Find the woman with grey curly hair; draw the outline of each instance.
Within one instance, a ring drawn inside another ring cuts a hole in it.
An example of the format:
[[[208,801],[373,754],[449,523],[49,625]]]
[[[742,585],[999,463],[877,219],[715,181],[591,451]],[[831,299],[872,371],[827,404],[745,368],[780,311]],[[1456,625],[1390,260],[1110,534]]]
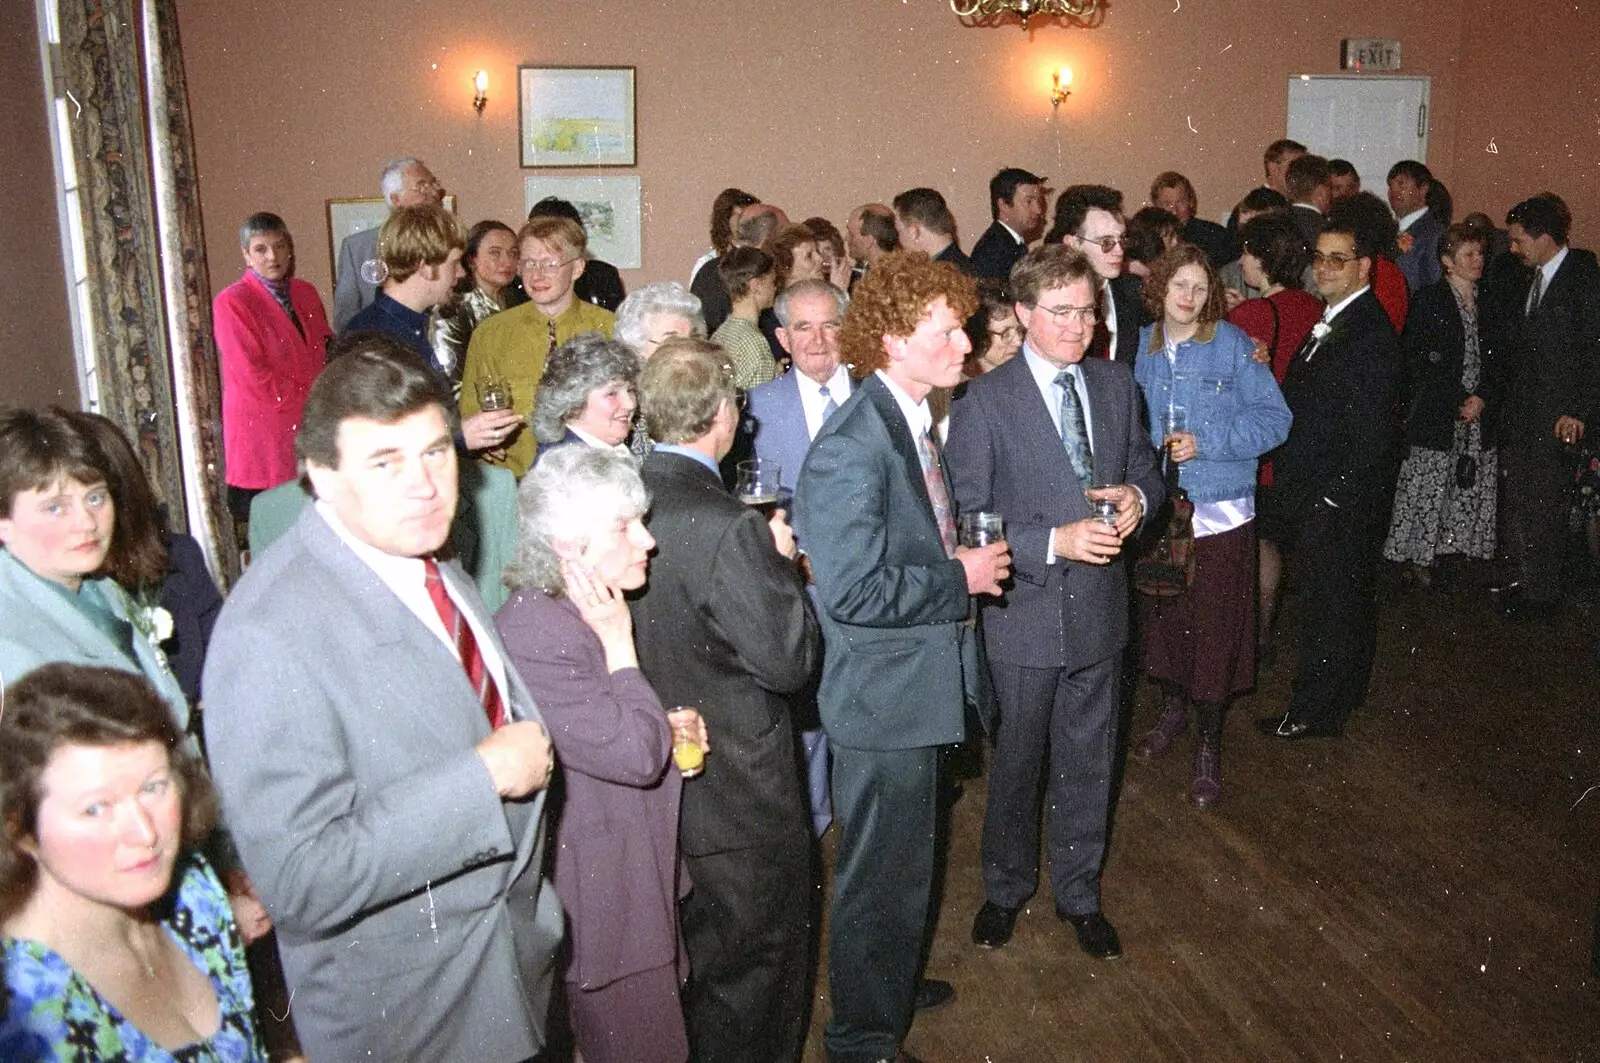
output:
[[[556,449],[576,442],[594,447],[626,450],[637,406],[636,385],[640,361],[627,345],[591,333],[577,336],[560,346],[548,359],[535,399],[531,420],[534,433],[540,444],[539,459]]]
[[[626,593],[644,585],[653,539],[641,520],[650,502],[632,458],[592,447],[564,447],[543,458],[524,478],[518,492],[519,546],[505,579],[515,593],[496,618],[508,655],[540,706],[561,765],[565,804],[556,831],[554,882],[569,916],[571,951],[563,974],[577,1047],[588,1063],[683,1063],[689,1053],[679,994],[687,969],[677,921],[677,899],[687,888],[677,844],[682,778],[700,773],[708,746],[703,719],[691,708],[667,712],[639,669]]]
[[[614,332],[616,339],[626,344],[643,360],[647,360],[659,345],[669,338],[690,336],[704,338],[707,332],[700,299],[676,282],[660,282],[640,288],[627,297],[618,308]]]

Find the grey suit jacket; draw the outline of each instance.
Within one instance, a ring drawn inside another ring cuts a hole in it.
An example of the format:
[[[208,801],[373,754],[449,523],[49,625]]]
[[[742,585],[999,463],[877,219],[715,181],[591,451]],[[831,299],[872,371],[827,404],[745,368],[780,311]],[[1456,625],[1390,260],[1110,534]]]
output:
[[[797,539],[805,544],[815,578],[825,650],[817,704],[829,740],[847,747],[872,750],[910,749],[958,742],[964,738],[964,695],[977,698],[976,646],[967,621],[969,601],[963,567],[945,554],[909,428],[888,387],[875,376],[866,378],[815,438],[800,473],[794,513]]]
[[[377,258],[379,228],[374,228],[354,233],[344,239],[341,244],[335,284],[333,326],[335,332],[342,332],[352,317],[374,301],[377,288],[360,277],[360,268],[363,263]]]
[[[1023,354],[997,368],[972,380],[952,405],[947,452],[957,510],[1000,512],[1012,552],[1013,578],[1002,598],[982,598],[985,647],[991,660],[1013,665],[1076,670],[1119,654],[1127,639],[1127,581],[1125,556],[1103,566],[1059,559],[1046,563],[1052,528],[1091,515],[1056,424],[1055,414],[1046,406]],[[1140,394],[1128,366],[1098,358],[1081,362],[1089,398],[1094,479],[1102,483],[1129,483],[1143,490],[1147,500],[1146,521],[1163,500],[1163,485],[1141,415]]]
[[[757,458],[775,460],[781,465],[781,487],[793,494],[797,485],[801,468],[812,441],[808,431],[796,371],[792,369],[784,375],[750,390],[747,401],[746,416],[754,427],[754,451]],[[840,395],[833,398],[842,406],[849,395]]]
[[[274,920],[301,1043],[312,1060],[521,1061],[541,1050],[552,963],[563,923],[558,900],[542,877],[544,792],[524,801],[501,801],[474,746],[490,733],[485,714],[456,657],[343,542],[316,510],[308,507],[292,530],[256,560],[230,596],[217,623],[206,670],[206,736],[212,767],[243,862]],[[493,622],[458,566],[440,566],[462,607],[498,647]],[[506,704],[513,718],[539,718],[530,696],[510,663]]]

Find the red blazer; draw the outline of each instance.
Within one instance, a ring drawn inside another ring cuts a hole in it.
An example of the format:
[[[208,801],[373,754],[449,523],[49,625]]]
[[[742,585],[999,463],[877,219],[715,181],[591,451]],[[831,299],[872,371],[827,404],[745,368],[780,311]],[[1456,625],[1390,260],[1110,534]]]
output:
[[[222,419],[227,485],[263,490],[295,477],[294,441],[310,386],[326,363],[326,344],[332,335],[321,299],[312,284],[292,278],[289,298],[305,332],[304,337],[255,273],[248,270],[240,280],[222,290],[214,299],[213,320],[222,386]]]
[[[1397,265],[1386,257],[1380,255],[1375,259],[1370,282],[1373,291],[1390,320],[1397,334],[1403,330],[1409,306],[1409,289],[1403,273]]]

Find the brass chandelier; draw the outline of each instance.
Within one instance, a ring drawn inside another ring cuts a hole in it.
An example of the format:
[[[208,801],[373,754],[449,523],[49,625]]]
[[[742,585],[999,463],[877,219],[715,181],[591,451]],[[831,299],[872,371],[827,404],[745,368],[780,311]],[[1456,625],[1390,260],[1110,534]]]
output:
[[[968,24],[982,26],[997,25],[1011,17],[1017,18],[1022,29],[1027,30],[1029,20],[1037,16],[1065,18],[1084,24],[1092,24],[1102,13],[1102,0],[950,0],[951,11]]]

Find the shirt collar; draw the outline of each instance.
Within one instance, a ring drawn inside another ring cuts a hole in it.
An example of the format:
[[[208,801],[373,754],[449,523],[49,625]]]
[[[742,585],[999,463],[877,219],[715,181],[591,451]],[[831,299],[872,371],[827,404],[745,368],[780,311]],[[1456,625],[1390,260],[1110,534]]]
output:
[[[1541,285],[1541,290],[1547,290],[1549,285],[1560,266],[1567,256],[1568,246],[1562,246],[1549,260],[1540,267],[1543,275]]]
[[[355,553],[357,557],[377,574],[383,582],[391,586],[414,583],[420,586],[424,578],[424,561],[420,558],[397,556],[378,549],[356,537],[337,515],[331,504],[320,499],[313,504],[317,512],[341,540]]]
[[[1303,208],[1312,210],[1320,215],[1323,213],[1315,204],[1306,202],[1296,202],[1291,205],[1297,208]]]
[[[1323,314],[1322,321],[1331,323],[1338,314],[1359,297],[1370,290],[1370,286],[1364,286],[1337,304],[1328,306]]]
[[[913,399],[882,370],[877,370],[875,374],[887,387],[900,409],[914,438],[919,438],[930,430],[932,425],[931,411],[925,398],[919,402]]]
[[[841,362],[836,368],[833,374],[825,383],[829,390],[829,398],[842,404],[850,392],[848,371]],[[797,386],[805,393],[817,397],[822,385],[794,368]]]
[[[1424,207],[1417,209],[1398,219],[1398,224],[1401,231],[1406,231],[1426,214],[1428,213],[1428,209],[1425,205]]]
[[[1026,242],[1016,230],[1003,221],[996,219],[996,223],[1003,227],[1013,238],[1017,244],[1025,246]]]
[[[614,451],[631,455],[631,451],[625,443],[613,445],[602,440],[578,426],[568,423],[565,427],[575,435],[587,445],[598,449]]]
[[[679,455],[693,460],[705,467],[720,478],[721,474],[717,463],[707,455],[695,449],[675,444],[658,443],[654,445],[653,452],[658,454],[663,453]]]
[[[1025,341],[1022,350],[1022,354],[1037,385],[1043,390],[1052,386],[1061,370],[1036,352],[1031,346],[1029,342]],[[1072,363],[1064,367],[1077,383],[1082,381],[1082,371],[1079,363]]]

